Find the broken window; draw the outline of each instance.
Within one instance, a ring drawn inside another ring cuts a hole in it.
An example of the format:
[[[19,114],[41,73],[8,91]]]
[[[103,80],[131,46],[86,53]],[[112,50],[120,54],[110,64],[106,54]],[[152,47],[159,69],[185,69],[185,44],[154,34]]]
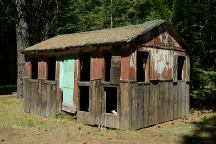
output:
[[[32,76],[31,78],[33,79],[37,79],[38,75],[38,61],[34,59],[35,60],[31,60],[32,73],[31,77]]]
[[[48,80],[55,80],[55,76],[56,64],[56,59],[54,58],[49,58],[47,62],[48,68],[47,72],[48,70]]]
[[[89,109],[89,86],[80,86],[79,89],[79,94],[80,98],[79,96],[80,100],[80,111],[87,111],[88,113]]]
[[[118,97],[117,91],[117,87],[106,87],[105,86],[104,91],[106,102],[106,113],[111,113],[117,115],[117,95]]]
[[[138,51],[137,54],[137,72],[136,70],[137,75],[136,73],[137,78],[137,82],[147,81],[146,80],[146,67],[148,56],[148,52],[144,52]]]
[[[178,66],[177,70],[178,68],[177,76],[178,80],[183,80],[183,69],[185,61],[185,57],[181,56],[178,56],[178,63],[177,61],[178,65]]]
[[[106,81],[110,81],[110,74],[111,70],[110,72],[111,68],[111,53],[105,53],[104,56],[104,80]]]
[[[90,81],[90,55],[83,55],[81,56],[80,57],[80,81]]]

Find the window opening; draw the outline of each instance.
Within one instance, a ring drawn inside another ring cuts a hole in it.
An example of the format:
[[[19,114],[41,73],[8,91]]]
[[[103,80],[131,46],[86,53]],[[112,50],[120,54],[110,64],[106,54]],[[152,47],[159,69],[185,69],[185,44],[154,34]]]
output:
[[[89,112],[89,86],[81,86],[79,87],[80,97],[80,111],[85,111]]]
[[[32,72],[32,77],[30,78],[34,79],[37,79],[38,75],[38,61],[36,60],[31,60]]]
[[[105,87],[104,89],[105,93],[106,105],[106,113],[111,113],[117,115],[117,88],[115,87]]]
[[[80,57],[80,81],[90,81],[90,55],[84,55]]]
[[[47,63],[48,67],[48,80],[55,80],[55,76],[56,66],[56,59],[54,58],[49,58]]]
[[[183,80],[183,68],[185,60],[185,57],[181,56],[179,56],[178,59],[178,70],[177,74],[178,80]]]
[[[104,65],[104,80],[106,81],[110,81],[110,77],[111,67],[111,57],[112,57],[111,53],[105,53],[104,56],[104,62],[105,60]]]
[[[146,80],[146,65],[148,57],[148,52],[137,52],[137,82],[141,82]]]

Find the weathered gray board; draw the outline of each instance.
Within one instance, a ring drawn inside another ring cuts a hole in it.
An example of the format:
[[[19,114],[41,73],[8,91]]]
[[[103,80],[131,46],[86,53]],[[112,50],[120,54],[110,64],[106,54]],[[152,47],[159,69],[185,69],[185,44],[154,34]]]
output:
[[[189,84],[184,81],[178,81],[177,83],[169,82],[165,82],[161,82],[148,84],[131,84],[135,87],[136,92],[132,92],[132,96],[131,94],[132,100],[132,106],[131,104],[132,114],[130,128],[133,129],[137,129],[149,126],[183,117],[188,116],[189,112]]]
[[[120,83],[119,89],[118,104],[118,115],[114,115],[106,113],[104,113],[104,108],[105,102],[103,98],[103,89],[104,85],[100,83],[100,79],[96,81],[91,81],[90,88],[90,112],[78,112],[77,119],[91,125],[100,125],[108,127],[126,129],[138,129],[149,126],[187,116],[189,112],[189,84],[184,81],[179,81],[176,83],[164,81],[159,82],[155,83],[140,83],[142,84],[124,82],[126,83]]]
[[[41,80],[29,79],[24,79],[24,108],[25,112],[31,112],[36,113],[42,116],[48,117],[51,116],[55,116],[58,110],[56,100],[56,86],[54,81]]]

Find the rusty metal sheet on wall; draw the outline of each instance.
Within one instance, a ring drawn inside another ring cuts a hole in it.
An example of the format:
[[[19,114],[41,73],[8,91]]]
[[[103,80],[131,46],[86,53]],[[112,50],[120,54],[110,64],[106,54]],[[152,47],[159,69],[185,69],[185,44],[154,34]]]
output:
[[[47,63],[43,61],[39,61],[38,64],[38,79],[46,79],[47,77],[47,71],[46,66],[47,68]]]
[[[102,79],[102,69],[103,59],[101,58],[93,58],[95,57],[91,58],[91,73],[90,71],[91,76],[91,80]]]
[[[166,49],[172,49],[181,51],[185,51],[185,49],[181,47],[181,45],[167,32],[165,32],[156,37],[151,39],[150,41],[143,45],[148,46],[160,46]]]
[[[172,74],[173,58],[173,52],[169,50],[161,49],[151,49],[151,53],[150,72],[150,79],[155,80],[171,80],[172,78]]]
[[[130,64],[130,56],[125,56],[121,58],[121,73],[120,80],[125,81],[130,80],[130,66],[129,68]]]

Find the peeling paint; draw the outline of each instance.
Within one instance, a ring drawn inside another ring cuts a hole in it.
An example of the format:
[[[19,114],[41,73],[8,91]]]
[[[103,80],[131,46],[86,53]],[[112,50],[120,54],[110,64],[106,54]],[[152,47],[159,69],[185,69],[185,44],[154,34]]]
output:
[[[131,56],[130,63],[130,68],[134,68],[136,71],[136,54],[134,52]]]
[[[172,74],[172,67],[173,63],[172,56],[172,51],[168,50],[159,49],[155,50],[157,49],[152,49],[151,52],[151,60],[154,64],[153,65],[154,74],[156,77],[154,78],[165,80],[163,79],[167,79],[171,78]]]

